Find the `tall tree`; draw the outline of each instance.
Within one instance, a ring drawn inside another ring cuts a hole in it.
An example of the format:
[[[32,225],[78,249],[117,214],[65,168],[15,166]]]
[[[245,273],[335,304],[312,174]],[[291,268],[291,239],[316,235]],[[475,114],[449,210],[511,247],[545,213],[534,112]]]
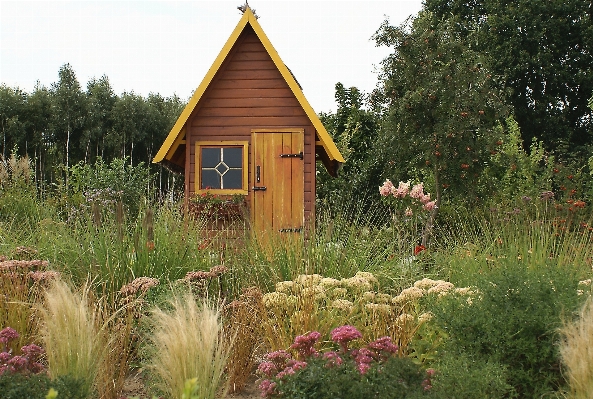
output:
[[[476,189],[478,178],[498,140],[499,131],[495,128],[504,112],[501,92],[496,87],[493,77],[480,53],[472,49],[448,21],[436,25],[430,13],[421,12],[416,19],[399,27],[393,27],[386,20],[374,36],[377,44],[391,47],[394,51],[382,62],[381,89],[375,93],[375,101],[383,101],[385,116],[380,145],[384,155],[391,155],[385,164],[387,172],[389,164],[397,174],[396,178],[403,180],[410,178],[422,179],[433,188],[437,207],[433,210],[428,226],[429,231],[439,209],[443,204],[443,192],[460,194],[473,202],[479,194]]]
[[[98,157],[105,158],[105,138],[113,128],[113,116],[112,111],[117,99],[107,76],[104,75],[99,79],[92,78],[87,84],[88,111],[85,129],[80,145],[84,147],[84,163],[91,163]]]
[[[46,150],[51,142],[52,99],[49,90],[38,82],[35,87],[34,91],[28,96],[25,117],[26,121],[27,139],[26,145],[28,154],[35,161],[35,177],[36,181],[43,179],[46,162]]]
[[[26,93],[18,88],[11,88],[1,83],[0,88],[0,127],[2,136],[1,140],[2,150],[1,154],[4,159],[13,149],[24,136],[24,128],[22,115],[26,105],[26,101],[27,97]]]
[[[510,99],[525,142],[529,144],[534,136],[543,141],[549,149],[559,149],[559,155],[566,156],[577,151],[584,153],[587,146],[593,145],[593,111],[587,107],[587,100],[593,91],[593,76],[590,72],[593,64],[593,3],[589,0],[542,1],[536,0],[424,0],[425,9],[431,12],[435,21],[450,20],[458,33],[472,41],[477,49],[487,54],[494,74],[503,75],[506,86],[512,89]]]
[[[65,64],[60,69],[58,73],[59,79],[57,83],[52,84],[51,89],[54,107],[53,114],[54,119],[53,122],[55,137],[58,143],[64,141],[65,159],[65,166],[68,170],[70,163],[70,159],[71,143],[72,139],[78,141],[81,137],[85,122],[85,118],[87,107],[86,102],[86,98],[77,79],[74,71],[70,64]],[[66,173],[65,184],[68,185],[68,174]]]

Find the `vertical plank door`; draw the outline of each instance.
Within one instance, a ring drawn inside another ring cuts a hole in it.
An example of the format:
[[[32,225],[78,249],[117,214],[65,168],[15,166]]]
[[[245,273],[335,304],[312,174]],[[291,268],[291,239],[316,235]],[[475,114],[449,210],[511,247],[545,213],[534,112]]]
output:
[[[282,130],[278,131],[253,131],[252,183],[253,205],[252,213],[253,217],[253,228],[258,235],[276,233],[283,235],[292,235],[301,233],[304,225],[304,162],[303,158],[304,144],[304,134],[302,130]]]

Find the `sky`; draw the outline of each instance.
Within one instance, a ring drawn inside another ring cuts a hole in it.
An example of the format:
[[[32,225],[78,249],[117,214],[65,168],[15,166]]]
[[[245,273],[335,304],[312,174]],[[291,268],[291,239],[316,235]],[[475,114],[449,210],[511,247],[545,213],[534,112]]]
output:
[[[58,69],[69,62],[84,90],[89,79],[107,76],[116,94],[131,92],[144,96],[152,92],[167,97],[176,95],[186,101],[199,85],[241,17],[237,6],[244,4],[244,0],[220,1],[49,1],[37,2],[0,0],[0,83],[32,93],[37,82],[47,87],[58,80]],[[422,0],[358,1],[267,1],[251,0],[249,4],[259,17],[259,23],[283,61],[291,70],[303,88],[305,96],[316,112],[336,111],[334,84],[340,82],[347,87],[354,86],[367,93],[377,85],[377,73],[382,59],[389,54],[390,48],[376,47],[371,37],[386,18],[393,25],[400,25],[409,17],[418,13],[422,6]]]

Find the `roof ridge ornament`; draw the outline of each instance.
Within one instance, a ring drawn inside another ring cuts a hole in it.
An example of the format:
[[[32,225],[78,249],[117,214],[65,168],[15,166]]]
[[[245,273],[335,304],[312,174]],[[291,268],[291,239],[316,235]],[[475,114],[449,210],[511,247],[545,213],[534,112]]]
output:
[[[236,8],[241,11],[243,13],[245,13],[247,9],[250,9],[256,19],[259,19],[259,17],[256,13],[256,10],[251,8],[248,3],[248,0],[246,0],[244,5],[241,5]]]

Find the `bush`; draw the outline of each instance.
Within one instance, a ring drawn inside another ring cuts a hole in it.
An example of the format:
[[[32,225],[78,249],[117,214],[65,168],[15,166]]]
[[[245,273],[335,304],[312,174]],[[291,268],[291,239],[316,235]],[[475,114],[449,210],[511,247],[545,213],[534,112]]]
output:
[[[437,323],[449,334],[450,338],[445,344],[444,351],[451,356],[464,355],[481,363],[499,364],[508,369],[508,383],[514,387],[519,397],[534,398],[554,390],[563,383],[557,345],[562,313],[576,308],[578,303],[577,288],[578,280],[569,268],[558,268],[552,265],[538,268],[526,268],[509,261],[492,270],[482,270],[482,274],[474,274],[478,295],[469,300],[451,295],[442,297],[432,305]]]
[[[26,375],[18,373],[5,373],[0,376],[0,392],[2,392],[2,399],[45,399],[48,392],[52,388],[58,392],[58,399],[86,399],[85,390],[83,382],[71,376],[62,376],[52,381],[46,374],[42,374]]]

